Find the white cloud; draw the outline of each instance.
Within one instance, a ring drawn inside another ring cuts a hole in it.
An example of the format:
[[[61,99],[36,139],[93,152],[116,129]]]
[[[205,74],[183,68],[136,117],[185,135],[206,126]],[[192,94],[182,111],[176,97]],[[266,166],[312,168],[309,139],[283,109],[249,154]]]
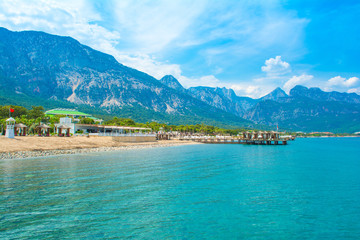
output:
[[[230,86],[229,87],[234,90],[237,95],[241,96],[245,96],[249,97],[256,98],[260,97],[262,94],[262,88],[261,88],[257,85],[249,85],[250,83],[248,84],[234,84]]]
[[[336,76],[328,80],[328,85],[331,86],[339,86],[352,87],[357,85],[359,81],[359,78],[355,77],[352,77],[348,79],[344,78],[340,76]]]
[[[281,60],[281,56],[276,56],[275,58],[271,58],[265,61],[265,66],[262,66],[261,69],[264,73],[265,72],[270,75],[281,75],[289,72],[290,70],[290,64],[286,62]]]
[[[299,85],[307,85],[314,77],[313,75],[309,75],[303,74],[299,76],[294,76],[284,84],[283,89],[287,92],[289,92],[294,86]]]
[[[337,85],[342,85],[346,79],[339,76],[335,76],[337,77],[334,77],[328,80],[328,85],[332,86]]]
[[[337,76],[330,79],[325,83],[324,88],[327,91],[335,91],[353,93],[353,92],[359,94],[360,94],[360,83],[359,78],[355,77],[352,77],[347,79],[343,77],[339,76]]]
[[[353,78],[349,78],[346,82],[345,80],[345,84],[347,87],[351,87],[357,85],[359,82],[359,78],[355,77],[351,77]]]
[[[360,95],[360,88],[352,88],[348,90],[347,93],[356,93]]]

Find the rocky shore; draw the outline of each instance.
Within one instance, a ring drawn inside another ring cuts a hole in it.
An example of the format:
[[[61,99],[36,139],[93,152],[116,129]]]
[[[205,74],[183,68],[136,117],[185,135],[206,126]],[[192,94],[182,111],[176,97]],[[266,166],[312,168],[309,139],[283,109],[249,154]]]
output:
[[[182,141],[174,140],[139,143],[116,143],[109,139],[95,138],[91,139],[79,138],[68,139],[51,137],[47,138],[31,137],[25,137],[14,139],[8,139],[1,137],[0,140],[0,160],[9,159],[17,159],[49,156],[56,155],[76,154],[96,152],[121,151],[135,149],[153,148],[192,144],[200,144],[190,141]],[[48,143],[45,145],[42,143]]]

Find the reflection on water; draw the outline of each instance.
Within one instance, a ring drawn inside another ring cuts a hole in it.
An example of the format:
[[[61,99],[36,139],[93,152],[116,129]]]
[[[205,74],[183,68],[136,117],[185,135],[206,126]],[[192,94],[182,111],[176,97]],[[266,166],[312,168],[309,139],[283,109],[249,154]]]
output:
[[[299,139],[287,146],[200,145],[134,150],[109,153],[95,153],[84,155],[61,156],[33,159],[0,161],[0,239],[79,238],[85,239],[92,238],[199,239],[257,239],[261,238],[286,239],[322,238],[341,239],[345,238],[356,239],[360,234],[360,170],[359,147],[360,139],[342,138],[344,139]]]

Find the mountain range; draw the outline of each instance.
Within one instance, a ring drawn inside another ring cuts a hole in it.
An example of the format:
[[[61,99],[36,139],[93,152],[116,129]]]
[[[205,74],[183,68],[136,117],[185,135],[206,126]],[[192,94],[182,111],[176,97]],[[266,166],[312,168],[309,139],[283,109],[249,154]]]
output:
[[[189,124],[202,123],[223,126],[245,127],[270,126],[278,125],[284,129],[304,131],[324,131],[345,132],[360,131],[360,96],[354,93],[325,92],[318,88],[308,88],[301,86],[296,86],[287,94],[279,88],[259,99],[237,96],[233,90],[225,88],[198,87],[184,88],[177,79],[170,75],[165,76],[159,80],[145,73],[123,65],[110,55],[95,50],[87,46],[83,45],[73,38],[53,35],[42,32],[30,31],[14,32],[0,27],[0,104],[41,104],[49,107],[57,106],[62,107],[75,106],[101,115],[115,115],[132,118],[142,122],[155,120],[173,124]]]

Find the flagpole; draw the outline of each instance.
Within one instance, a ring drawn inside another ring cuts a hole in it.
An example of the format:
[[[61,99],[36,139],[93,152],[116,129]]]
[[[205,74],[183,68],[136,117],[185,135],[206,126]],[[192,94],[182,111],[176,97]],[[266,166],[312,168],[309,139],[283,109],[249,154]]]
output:
[[[9,108],[9,118],[11,118],[11,112],[14,112],[14,109],[11,108],[11,105]]]

